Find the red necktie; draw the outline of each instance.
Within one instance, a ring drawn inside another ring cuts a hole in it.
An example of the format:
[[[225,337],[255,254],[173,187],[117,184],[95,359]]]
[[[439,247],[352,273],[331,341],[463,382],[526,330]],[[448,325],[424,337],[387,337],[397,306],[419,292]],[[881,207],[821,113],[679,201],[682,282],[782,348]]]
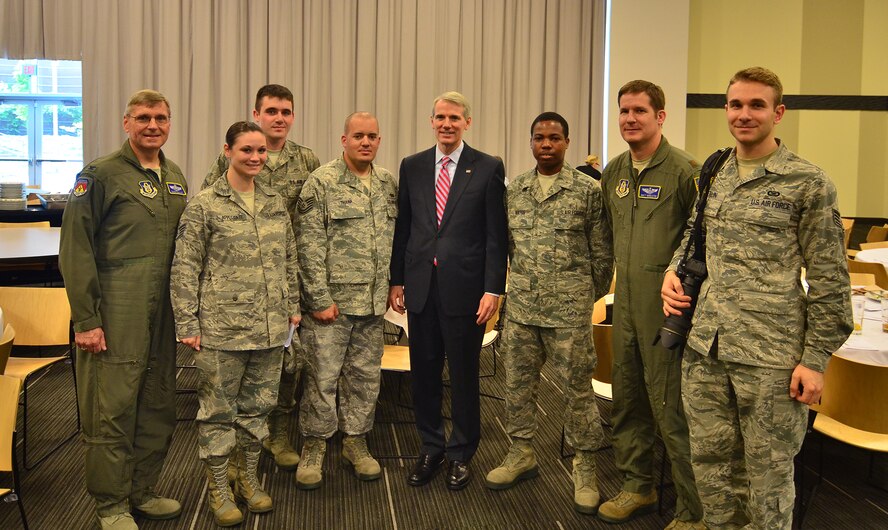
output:
[[[436,192],[435,190],[437,226],[440,227],[441,222],[445,208],[450,189],[451,181],[448,166],[450,159],[446,156],[442,158],[442,164],[436,183]]]

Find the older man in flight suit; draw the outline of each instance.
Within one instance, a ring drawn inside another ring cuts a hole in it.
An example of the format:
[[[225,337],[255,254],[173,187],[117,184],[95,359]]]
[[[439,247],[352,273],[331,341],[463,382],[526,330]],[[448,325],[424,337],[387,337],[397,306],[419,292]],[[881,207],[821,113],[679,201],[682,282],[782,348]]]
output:
[[[169,290],[171,264],[178,221],[186,202],[186,181],[180,169],[161,152],[170,130],[170,107],[163,95],[150,89],[135,93],[127,106],[123,124],[129,138],[118,151],[89,163],[78,176],[63,216],[59,262],[71,305],[77,351],[76,363],[85,450],[85,485],[96,503],[96,512],[102,529],[137,529],[131,512],[153,519],[175,518],[182,511],[179,502],[158,496],[154,491],[175,427],[175,336]]]

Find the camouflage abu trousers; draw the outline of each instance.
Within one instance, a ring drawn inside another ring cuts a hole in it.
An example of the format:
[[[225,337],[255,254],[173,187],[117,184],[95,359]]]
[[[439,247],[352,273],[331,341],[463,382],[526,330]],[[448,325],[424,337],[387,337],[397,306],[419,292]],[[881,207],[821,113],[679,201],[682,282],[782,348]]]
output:
[[[321,324],[308,315],[302,322],[303,331],[301,336],[306,354],[304,370],[304,390],[300,405],[300,430],[304,436],[327,438],[333,435],[337,429],[348,435],[360,435],[372,430],[377,399],[380,386],[380,365],[384,347],[383,332],[383,316],[353,316],[341,314],[332,324]],[[337,388],[339,400],[339,414],[336,406]]]
[[[536,406],[541,368],[547,359],[552,363],[559,377],[558,384],[563,390],[567,400],[566,409],[565,434],[567,442],[576,450],[591,451],[603,446],[603,435],[598,408],[592,386],[592,379],[597,360],[591,338],[591,325],[572,328],[550,328],[525,325],[507,319],[503,333],[504,363],[506,370],[507,431],[511,438],[532,439],[537,429],[536,416]]]
[[[278,391],[278,396],[276,405],[270,414],[278,416],[291,414],[296,409],[296,392],[302,370],[305,363],[305,353],[303,348],[294,336],[294,340],[289,349],[284,355]],[[286,370],[288,362],[287,356],[294,356],[296,361],[290,363],[296,366],[293,372]],[[302,326],[297,330],[301,337]]]
[[[265,419],[276,403],[282,363],[283,347],[265,349],[237,351],[222,351],[202,346],[200,351],[195,352],[195,363],[199,372],[199,384],[198,388],[199,410],[197,416],[199,455],[201,459],[216,456],[227,456],[236,445],[242,447],[264,439],[269,433]]]
[[[691,459],[707,527],[715,529],[727,528],[790,529],[795,496],[793,477],[793,459],[800,449],[805,435],[807,423],[807,406],[789,397],[789,386],[792,370],[757,367],[722,361],[686,348],[683,364],[682,390],[690,434]]]

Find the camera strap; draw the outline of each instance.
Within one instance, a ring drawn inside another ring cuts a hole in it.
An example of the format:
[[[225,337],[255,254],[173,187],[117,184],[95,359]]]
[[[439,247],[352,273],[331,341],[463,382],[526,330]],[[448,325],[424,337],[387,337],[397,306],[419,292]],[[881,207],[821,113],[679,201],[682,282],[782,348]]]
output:
[[[698,199],[695,208],[696,214],[691,234],[685,248],[684,259],[687,260],[692,244],[694,249],[694,258],[705,263],[705,237],[703,226],[704,211],[713,178],[717,174],[733,151],[733,148],[722,148],[710,155],[703,164],[698,181]]]

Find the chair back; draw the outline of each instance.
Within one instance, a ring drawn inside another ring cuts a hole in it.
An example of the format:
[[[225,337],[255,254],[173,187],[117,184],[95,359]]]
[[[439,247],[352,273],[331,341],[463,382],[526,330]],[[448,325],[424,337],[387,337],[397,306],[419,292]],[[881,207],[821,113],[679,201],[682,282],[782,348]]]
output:
[[[593,376],[595,380],[604,383],[612,384],[612,367],[613,363],[612,342],[612,324],[593,323],[592,330],[592,335],[594,347],[597,357],[597,365]]]
[[[854,260],[847,260],[849,273],[860,273],[871,274],[874,276],[876,285],[883,289],[888,289],[888,271],[882,263],[874,263],[862,262]]]
[[[860,245],[861,250],[877,249],[882,248],[888,248],[888,241],[882,241],[878,242],[862,243]]]
[[[863,273],[857,273],[851,272],[849,274],[851,286],[876,286],[875,277],[873,274]]]
[[[868,243],[885,241],[888,240],[888,226],[872,226],[869,231],[866,238],[866,242]]]
[[[0,374],[4,374],[12,349],[15,336],[15,331],[11,324],[6,324],[6,325],[1,338],[0,336]]]
[[[595,302],[593,306],[592,316],[591,318],[592,324],[599,324],[605,321],[607,316],[606,303],[605,299],[602,297]]]
[[[71,311],[65,289],[60,287],[0,287],[0,302],[5,320],[14,326],[16,333],[16,344],[23,346],[45,346],[70,344],[70,333]]]
[[[14,455],[13,444],[13,432],[15,431],[21,381],[15,377],[0,375],[0,472],[12,472]]]
[[[876,434],[888,434],[888,366],[860,363],[833,354],[824,375],[824,388],[819,405],[812,405],[812,409],[850,427]]]
[[[36,221],[34,222],[0,222],[0,229],[5,228],[13,228],[36,227],[50,228],[50,221]]]
[[[854,219],[842,218],[842,223],[844,234],[844,246],[846,250],[849,248],[850,238],[852,231],[854,223]]]

